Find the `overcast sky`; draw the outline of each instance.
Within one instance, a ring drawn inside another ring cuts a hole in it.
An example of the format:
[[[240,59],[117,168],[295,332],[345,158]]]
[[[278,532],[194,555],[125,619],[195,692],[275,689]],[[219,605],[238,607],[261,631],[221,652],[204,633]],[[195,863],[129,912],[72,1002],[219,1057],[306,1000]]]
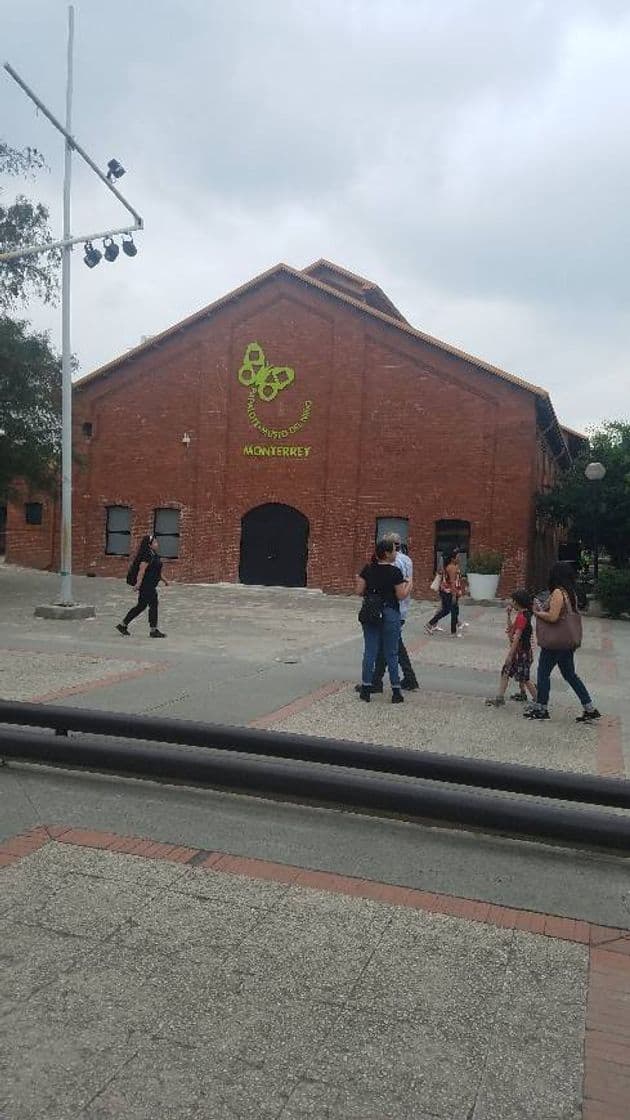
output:
[[[77,138],[103,167],[113,155],[128,169],[119,186],[146,220],[137,257],[87,270],[77,252],[73,259],[73,346],[84,374],[282,260],[298,268],[324,256],[379,283],[413,325],[549,389],[562,422],[581,429],[610,417],[630,417],[628,348],[630,321],[629,156],[630,4],[620,0],[304,0],[76,0],[75,131]],[[64,0],[2,0],[2,54],[60,117],[64,113],[67,6]],[[13,146],[36,145],[46,154],[52,170],[26,189],[50,204],[55,233],[61,229],[62,140],[4,72],[0,72],[0,132]],[[78,233],[125,224],[125,213],[87,168],[75,159],[73,230]],[[59,312],[31,305],[27,315],[59,341]]]

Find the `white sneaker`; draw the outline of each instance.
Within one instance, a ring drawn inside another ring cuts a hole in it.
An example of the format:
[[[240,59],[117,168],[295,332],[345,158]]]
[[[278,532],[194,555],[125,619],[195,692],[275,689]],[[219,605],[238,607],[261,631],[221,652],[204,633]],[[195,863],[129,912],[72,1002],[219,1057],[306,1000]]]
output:
[[[426,623],[424,628],[425,632],[429,635],[431,635],[435,633],[438,628],[439,627],[432,626],[428,623]]]

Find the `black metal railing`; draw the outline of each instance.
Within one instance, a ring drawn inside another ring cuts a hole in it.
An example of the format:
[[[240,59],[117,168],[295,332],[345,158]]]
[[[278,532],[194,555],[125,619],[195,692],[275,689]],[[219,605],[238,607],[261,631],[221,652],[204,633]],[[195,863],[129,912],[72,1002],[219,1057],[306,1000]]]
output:
[[[602,806],[630,810],[630,782],[622,778],[610,778],[382,746],[251,728],[14,702],[0,701],[0,724],[14,725],[0,730],[0,756],[5,758],[220,787],[251,793],[264,793],[423,818],[434,822],[487,831],[630,851],[630,814],[602,812]]]

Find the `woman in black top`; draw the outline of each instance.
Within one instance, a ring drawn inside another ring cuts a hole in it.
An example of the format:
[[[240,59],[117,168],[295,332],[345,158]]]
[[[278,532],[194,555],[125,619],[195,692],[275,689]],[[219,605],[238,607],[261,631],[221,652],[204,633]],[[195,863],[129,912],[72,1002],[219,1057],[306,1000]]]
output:
[[[136,561],[140,560],[137,580],[135,586],[139,585],[137,605],[130,610],[122,621],[116,628],[122,636],[129,636],[128,624],[142,613],[148,606],[148,616],[151,638],[163,638],[167,636],[158,629],[158,600],[157,587],[160,582],[167,583],[162,574],[162,561],[159,555],[159,542],[154,535],[148,535],[143,538],[136,555]]]
[[[400,617],[399,602],[411,593],[411,581],[406,581],[400,569],[395,564],[395,547],[391,541],[379,541],[372,562],[365,566],[357,577],[356,593],[364,598],[364,606],[361,613],[369,613],[368,609],[373,610],[375,615],[380,615],[380,619],[362,621],[364,640],[364,651],[362,667],[362,681],[359,698],[369,703],[371,696],[371,688],[377,656],[382,643],[392,687],[392,703],[401,703],[405,700],[401,692],[398,664],[398,649],[400,637]]]

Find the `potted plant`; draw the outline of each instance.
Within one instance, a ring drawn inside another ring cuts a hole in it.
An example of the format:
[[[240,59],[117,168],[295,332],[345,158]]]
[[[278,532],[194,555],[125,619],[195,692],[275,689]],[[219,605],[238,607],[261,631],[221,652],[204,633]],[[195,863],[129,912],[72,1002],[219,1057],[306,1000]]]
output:
[[[504,557],[499,552],[491,550],[480,550],[471,554],[468,561],[467,576],[471,598],[478,601],[490,600],[495,599]]]

